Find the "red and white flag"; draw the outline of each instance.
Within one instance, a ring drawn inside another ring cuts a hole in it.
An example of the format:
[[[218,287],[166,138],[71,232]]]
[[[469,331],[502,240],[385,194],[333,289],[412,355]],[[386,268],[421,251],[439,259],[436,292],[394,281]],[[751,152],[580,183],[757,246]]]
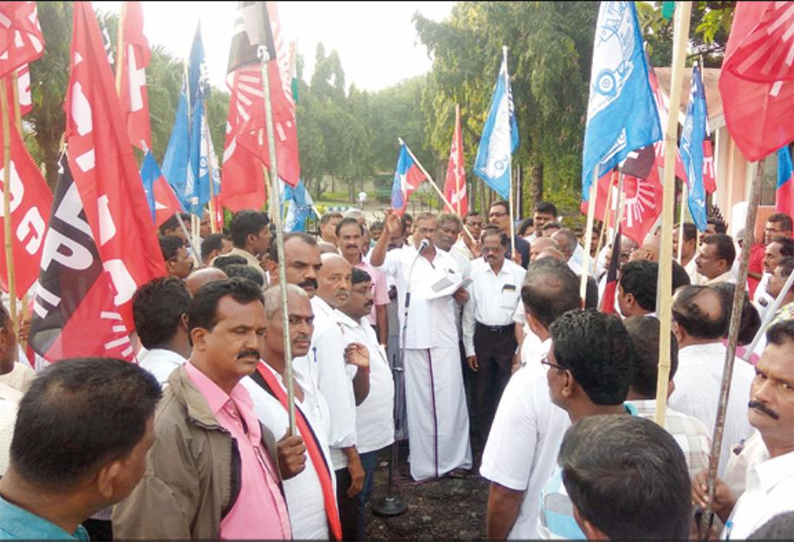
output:
[[[115,291],[114,304],[129,330],[134,329],[131,307],[132,296],[138,287],[156,277],[165,275],[165,267],[141,180],[127,132],[111,69],[103,46],[102,37],[90,2],[75,2],[71,58],[71,71],[65,106],[66,114],[66,140],[68,148],[68,162],[105,270],[109,273]]]
[[[145,152],[151,148],[151,135],[148,94],[145,70],[149,64],[151,56],[149,45],[143,31],[143,16],[141,2],[137,1],[126,1],[122,6],[123,34],[123,54],[118,56],[121,61],[121,77],[120,96],[122,108],[126,119],[130,142],[135,146]]]
[[[19,102],[21,116],[24,116],[32,110],[32,99],[30,81],[29,65],[25,64],[16,70],[17,78],[17,98]],[[14,91],[13,80],[12,76],[7,76],[4,81],[9,104],[13,104]]]
[[[11,1],[0,3],[0,78],[4,78],[19,68],[41,57],[44,52],[44,40],[38,19],[36,2]]]
[[[748,161],[758,161],[794,140],[794,31],[794,2],[738,2],[719,79],[719,88],[722,99],[727,129],[741,151]]]
[[[260,208],[264,205],[265,193],[262,166],[270,167],[270,162],[261,65],[257,53],[259,46],[265,46],[270,58],[267,64],[279,177],[294,188],[300,179],[300,169],[295,110],[291,87],[289,53],[284,44],[277,10],[274,2],[239,2],[232,42],[227,81],[231,93],[223,160],[221,201],[224,207],[234,211],[250,208]]]
[[[458,214],[460,217],[464,217],[468,212],[468,203],[465,174],[462,135],[461,131],[459,107],[456,105],[456,122],[450,154],[444,191],[445,196],[452,205],[452,209],[447,205],[447,211]]]

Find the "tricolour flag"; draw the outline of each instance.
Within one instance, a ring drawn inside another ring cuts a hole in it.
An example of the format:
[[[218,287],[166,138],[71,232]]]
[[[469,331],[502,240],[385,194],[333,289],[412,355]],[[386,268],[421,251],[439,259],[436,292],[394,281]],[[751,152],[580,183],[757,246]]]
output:
[[[512,155],[519,142],[519,136],[514,107],[512,93],[507,72],[506,60],[503,59],[497,80],[488,116],[485,124],[473,170],[478,176],[504,199],[509,199],[510,187],[510,163]]]
[[[122,58],[120,95],[122,107],[126,120],[130,142],[135,146],[145,152],[151,148],[151,135],[148,92],[145,70],[149,64],[151,56],[148,41],[143,32],[143,15],[141,1],[128,1],[123,3],[122,9],[123,29],[122,33],[123,45],[123,55],[118,55]]]
[[[794,5],[790,2],[738,2],[719,79],[719,86],[728,131],[747,160],[758,161],[794,140],[794,50]]]
[[[407,147],[404,143],[401,146],[393,182],[391,207],[401,216],[405,211],[410,194],[427,178],[418,167],[408,152]]]
[[[794,211],[794,168],[789,147],[785,146],[778,150],[778,172],[775,208],[776,212],[787,213],[790,217]]]
[[[158,228],[171,217],[176,213],[181,211],[181,205],[176,195],[171,187],[164,178],[151,151],[147,151],[140,172],[142,182],[149,206],[154,226]]]
[[[662,136],[656,105],[648,80],[648,73],[639,25],[634,2],[614,1],[601,3],[596,28],[583,156],[582,187],[583,200],[588,200],[594,169],[601,176],[619,163],[632,151],[660,140]]]
[[[39,58],[44,54],[44,40],[37,16],[37,6],[35,1],[12,1],[0,3],[0,78],[6,77],[14,71]]]
[[[681,156],[687,173],[688,197],[688,208],[695,224],[700,232],[706,231],[707,223],[707,217],[706,198],[703,175],[704,155],[704,142],[706,137],[708,121],[705,93],[699,67],[695,62],[692,72],[689,102],[687,108],[681,136],[680,149]]]
[[[456,106],[456,123],[451,148],[444,191],[445,196],[452,206],[447,208],[448,212],[455,213],[462,217],[466,215],[468,211],[468,203],[464,163],[463,146],[460,119],[459,107]]]

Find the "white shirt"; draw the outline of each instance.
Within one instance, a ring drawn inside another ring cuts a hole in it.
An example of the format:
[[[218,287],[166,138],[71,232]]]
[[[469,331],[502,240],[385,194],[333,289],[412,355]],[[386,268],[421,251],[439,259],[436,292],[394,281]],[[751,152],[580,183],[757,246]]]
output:
[[[394,277],[398,293],[398,314],[401,330],[404,324],[404,308],[409,276],[411,296],[405,341],[406,349],[424,349],[440,347],[458,348],[458,336],[455,318],[455,302],[451,295],[429,300],[432,285],[444,278],[456,283],[463,278],[454,256],[436,248],[434,259],[430,263],[424,256],[420,256],[417,250],[410,246],[388,251],[383,265],[375,268],[388,276]]]
[[[697,257],[693,256],[684,268],[686,272],[689,277],[691,285],[699,285],[703,277],[697,273],[697,269],[696,258]]]
[[[329,539],[328,526],[320,480],[316,468],[307,453],[305,468],[301,473],[283,482],[285,497],[288,506],[293,538],[297,540],[304,539]],[[252,398],[254,412],[261,423],[271,431],[276,439],[282,438],[286,433],[289,423],[287,411],[276,398],[261,387],[250,377],[245,377],[240,381]],[[307,394],[302,384],[303,377],[294,372],[295,382],[305,391],[302,403],[296,396],[295,401],[314,433],[329,467],[331,479],[335,487],[335,474],[331,465],[330,452],[326,438],[327,430],[322,421],[312,414],[327,408],[324,399]],[[274,375],[285,393],[287,392],[281,376],[264,362],[264,367]],[[304,441],[309,437],[301,435]]]
[[[525,316],[525,308],[522,300],[519,299],[513,318],[514,323],[522,324],[523,340],[520,345],[519,358],[521,367],[526,366],[528,362],[532,359],[532,353],[542,345],[540,338],[530,329]]]
[[[344,357],[345,340],[341,325],[338,320],[339,313],[317,295],[310,300],[315,318],[315,326],[310,353],[312,357],[318,380],[318,388],[328,404],[330,416],[330,430],[329,443],[334,470],[338,470],[347,467],[347,458],[340,449],[356,445],[355,414],[356,408],[352,380],[355,371],[355,367],[350,375]]]
[[[458,241],[452,246],[452,250],[450,252],[456,251],[464,256],[470,260],[474,259],[474,255],[466,244],[463,238],[464,233]]]
[[[760,281],[755,290],[752,301],[759,313],[759,317],[763,320],[766,310],[774,303],[774,299],[767,292],[767,287],[771,278],[771,274],[767,272],[764,272]]]
[[[551,403],[546,378],[546,367],[537,362],[520,369],[512,376],[502,395],[483,454],[480,474],[489,480],[512,490],[525,492],[516,520],[508,535],[507,539],[538,539],[538,518],[540,507],[540,493],[555,468],[559,447],[563,437],[570,424],[568,414]],[[546,355],[552,342],[548,340],[543,343]]]
[[[147,351],[140,359],[140,366],[149,372],[155,377],[162,387],[167,385],[168,378],[173,370],[183,365],[186,361],[181,355],[171,350],[165,349],[156,348]]]
[[[723,531],[722,538],[745,539],[774,516],[785,512],[794,511],[794,451],[771,459],[764,445],[764,454],[755,462],[748,466],[745,491],[738,500]]]
[[[736,284],[736,278],[731,269],[722,274],[712,279],[707,279],[704,275],[700,283],[708,285],[713,284],[720,282],[726,282],[732,284]]]
[[[8,373],[0,375],[0,383],[5,384],[23,393],[26,392],[33,381],[36,377],[36,372],[27,365],[18,362],[14,362],[12,370]]]
[[[521,288],[526,272],[524,268],[509,260],[505,259],[499,273],[495,273],[490,264],[483,259],[477,259],[472,262],[470,300],[464,307],[463,316],[463,340],[466,357],[475,355],[474,346],[474,338],[475,326],[477,322],[492,326],[506,326],[514,323],[513,318],[517,305],[521,300]]]
[[[679,351],[679,363],[678,370],[674,378],[675,389],[668,401],[671,408],[698,419],[706,425],[711,436],[714,430],[726,353],[726,347],[720,342],[683,347]],[[754,432],[747,415],[747,404],[750,399],[750,387],[756,373],[751,365],[737,357],[734,365],[719,464],[719,477],[723,474],[730,455],[731,446],[748,437]]]
[[[356,407],[356,425],[357,449],[360,454],[380,450],[394,442],[394,424],[393,415],[395,390],[391,371],[385,351],[379,343],[372,327],[366,322],[366,318],[357,322],[340,311],[339,320],[343,327],[346,345],[355,342],[363,344],[369,352],[369,392],[365,400]]]

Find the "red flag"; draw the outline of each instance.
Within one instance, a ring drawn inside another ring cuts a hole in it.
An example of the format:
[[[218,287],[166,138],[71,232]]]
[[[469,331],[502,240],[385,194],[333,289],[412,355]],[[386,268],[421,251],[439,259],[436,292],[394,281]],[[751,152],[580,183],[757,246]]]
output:
[[[120,69],[122,70],[120,92],[121,105],[127,122],[127,129],[130,141],[133,145],[145,152],[151,148],[151,134],[149,110],[148,90],[146,84],[145,68],[149,65],[151,56],[148,41],[143,32],[143,16],[141,2],[135,1],[123,2],[122,9],[123,31],[122,35],[123,43],[123,55],[118,56],[123,60]]]
[[[704,156],[703,175],[704,187],[707,194],[713,193],[716,189],[716,174],[714,164],[713,148],[711,139],[705,139],[703,142]]]
[[[68,161],[82,200],[86,216],[98,248],[104,267],[109,273],[116,291],[114,302],[129,330],[134,329],[131,311],[131,299],[137,287],[165,273],[165,266],[149,213],[149,208],[128,136],[112,73],[104,49],[101,34],[90,2],[75,2],[74,7],[74,23],[71,54],[71,71],[65,106],[67,117],[65,134],[69,152]]]
[[[790,2],[738,2],[719,80],[719,86],[728,131],[747,160],[758,161],[794,140],[794,51],[791,44],[791,30],[794,26],[794,5]]]
[[[17,77],[17,98],[19,102],[21,117],[32,111],[32,100],[30,84],[29,64],[25,64],[16,71]],[[10,75],[4,79],[9,104],[13,104],[14,89],[13,88],[13,79]]]
[[[162,174],[153,184],[153,194],[155,201],[155,227],[158,228],[165,222],[175,214],[182,211],[181,205],[175,193]]]
[[[10,133],[11,142],[10,175],[10,206],[13,238],[12,243],[17,293],[21,295],[28,291],[38,278],[40,263],[46,228],[46,221],[50,215],[53,196],[40,171],[30,156],[18,131],[12,126]],[[0,256],[0,285],[4,291],[8,293],[6,253],[2,249]],[[4,174],[4,146],[0,140],[0,189],[2,189]],[[2,205],[0,205],[0,224],[4,221]]]
[[[224,225],[224,214],[223,209],[220,202],[220,195],[214,195],[212,201],[212,207],[214,210],[214,214],[211,214],[210,218],[212,222],[213,226],[217,232],[222,232]]]
[[[22,66],[42,57],[44,50],[44,40],[38,20],[36,2],[18,2],[0,2],[0,78],[3,78]]]
[[[295,111],[291,87],[289,56],[283,42],[277,10],[274,2],[239,2],[238,7],[236,34],[233,39],[227,84],[231,92],[224,154],[221,199],[224,207],[234,211],[246,208],[260,208],[264,203],[262,165],[270,166],[261,64],[256,56],[257,47],[264,44],[272,58],[267,64],[279,178],[294,187],[300,179],[300,170]]]
[[[465,175],[464,160],[459,108],[456,105],[456,124],[451,149],[444,192],[446,198],[452,205],[452,209],[447,205],[447,212],[457,213],[462,218],[468,213],[468,204]]]
[[[661,126],[666,127],[669,113],[667,105],[656,76],[655,71],[650,61],[650,57],[646,55],[646,59],[649,68],[648,72],[650,85],[657,105],[657,110]],[[664,169],[665,144],[663,139],[653,144],[656,158],[656,167]],[[685,182],[687,178],[686,173],[678,148],[676,148],[675,173],[676,177]]]
[[[618,284],[617,276],[621,249],[620,250],[621,240],[621,231],[619,227],[615,235],[613,242],[610,263],[607,273],[605,288],[601,301],[600,311],[604,313],[609,314],[615,314],[615,300]]]

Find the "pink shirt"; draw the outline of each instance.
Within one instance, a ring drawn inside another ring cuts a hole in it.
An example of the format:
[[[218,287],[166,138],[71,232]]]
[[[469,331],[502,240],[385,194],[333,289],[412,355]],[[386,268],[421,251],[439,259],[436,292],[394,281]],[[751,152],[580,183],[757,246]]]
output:
[[[227,394],[190,362],[184,365],[188,376],[205,398],[218,423],[236,439],[241,461],[241,483],[239,495],[230,512],[221,520],[220,539],[291,539],[291,531],[289,518],[285,502],[278,485],[278,478],[269,456],[261,443],[261,430],[258,420],[252,411],[253,403],[247,390],[240,383],[233,388],[231,395]]]
[[[374,303],[370,314],[367,318],[371,325],[376,325],[376,307],[389,304],[390,300],[388,294],[388,288],[385,276],[373,267],[362,257],[360,262],[355,267],[368,273],[372,280],[372,286],[374,293]]]

